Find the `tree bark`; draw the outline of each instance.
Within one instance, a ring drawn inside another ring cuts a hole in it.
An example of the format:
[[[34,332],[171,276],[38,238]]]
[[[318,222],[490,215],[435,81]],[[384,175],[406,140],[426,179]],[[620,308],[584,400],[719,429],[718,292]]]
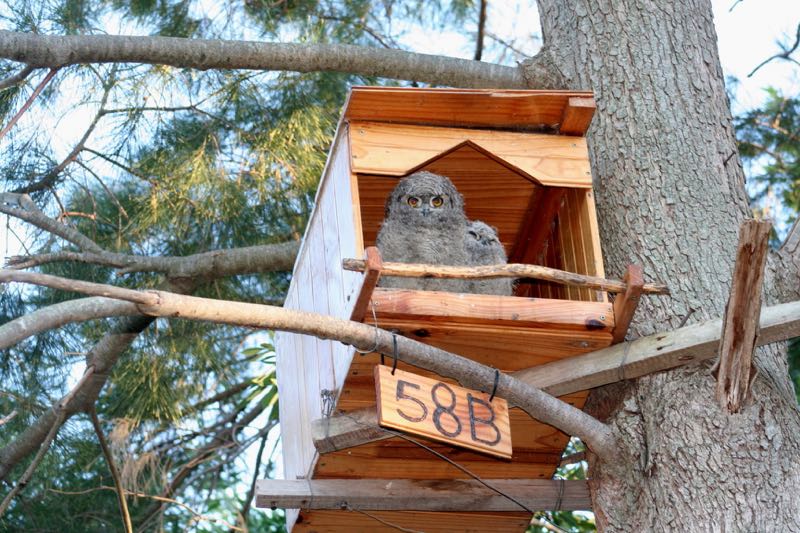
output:
[[[578,1],[539,0],[545,43],[570,88],[595,90],[597,111],[588,137],[607,272],[620,275],[628,263],[643,264],[648,277],[671,280],[672,298],[644,298],[631,330],[634,336],[673,329],[691,309],[697,321],[722,314],[728,294],[740,221],[750,215],[717,49],[711,7],[707,1],[682,0],[666,4],[621,0]],[[800,418],[788,373],[783,346],[757,350],[753,398],[734,416],[721,411],[714,398],[714,381],[706,365],[685,367],[606,387],[592,394],[586,407],[617,430],[628,456],[614,465],[595,457],[590,461],[591,489],[599,530],[617,531],[800,531],[800,467],[795,459],[800,451]]]

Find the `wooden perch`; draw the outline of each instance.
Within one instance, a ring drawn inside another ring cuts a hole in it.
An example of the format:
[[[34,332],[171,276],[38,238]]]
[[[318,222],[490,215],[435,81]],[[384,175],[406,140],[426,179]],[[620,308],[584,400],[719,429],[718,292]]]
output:
[[[473,512],[503,512],[524,511],[519,504],[472,479],[411,480],[407,479],[344,479],[278,480],[258,480],[256,492],[256,506],[263,508],[299,508],[313,510],[342,510],[352,508],[360,510],[394,510]],[[591,510],[591,504],[587,483],[583,480],[488,479],[486,483],[516,500],[528,509],[539,510],[561,509],[566,510]]]
[[[374,291],[381,275],[382,267],[382,260],[379,250],[375,247],[368,247],[365,251],[366,258],[365,263],[365,273],[359,293],[350,316],[350,320],[362,323],[365,317]]]
[[[384,262],[382,266],[381,276],[471,279],[510,278],[530,278],[578,287],[603,290],[616,293],[625,292],[628,286],[624,281],[607,279],[568,272],[538,265],[518,264],[478,266],[453,266]],[[344,270],[363,272],[367,269],[366,261],[362,259],[343,259],[343,266]],[[642,293],[669,295],[669,289],[665,284],[647,283],[642,286]]]
[[[668,332],[655,334],[593,352],[513,372],[513,377],[555,396],[559,396],[653,373],[714,358],[718,353],[722,320],[715,319]],[[374,441],[392,437],[378,426],[376,408],[372,406],[312,422],[314,445],[321,454]],[[800,336],[800,301],[763,308],[760,315],[760,332],[755,342],[759,346]]]
[[[624,281],[627,285],[626,290],[618,295],[614,303],[614,307],[615,326],[612,335],[613,337],[612,344],[616,344],[623,341],[631,323],[642,293],[644,285],[642,267],[638,265],[629,265],[624,276]]]
[[[716,365],[716,397],[721,407],[731,413],[738,412],[748,396],[751,382],[755,375],[752,358],[758,335],[762,288],[771,226],[771,222],[752,220],[747,220],[741,225],[738,246],[731,290],[724,317],[718,361]]]

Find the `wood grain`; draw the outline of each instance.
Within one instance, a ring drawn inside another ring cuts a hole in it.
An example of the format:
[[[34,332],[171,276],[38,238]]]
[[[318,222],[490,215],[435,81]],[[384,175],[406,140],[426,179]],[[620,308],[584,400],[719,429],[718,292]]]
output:
[[[422,168],[452,151],[468,146],[500,164],[540,185],[568,187],[591,187],[592,181],[585,138],[560,136],[544,134],[389,124],[377,122],[350,122],[350,139],[353,172],[395,176],[404,176]]]
[[[626,270],[624,277],[627,287],[625,291],[619,294],[613,304],[615,320],[615,325],[613,333],[613,343],[615,344],[623,341],[631,323],[642,294],[644,285],[642,267],[638,265],[629,265]]]
[[[761,308],[761,297],[765,266],[769,248],[769,239],[772,226],[768,221],[747,220],[741,224],[730,294],[725,312],[718,361],[716,365],[717,382],[715,395],[721,407],[731,413],[736,413],[747,399],[752,381],[756,372],[752,362],[753,354],[758,334],[758,319]]]
[[[382,276],[464,279],[521,278],[532,278],[557,283],[571,287],[578,287],[604,290],[610,292],[623,292],[628,288],[624,281],[594,277],[538,265],[516,264],[476,266],[455,266],[389,262],[382,264]],[[363,272],[367,266],[364,259],[346,258],[341,266],[346,270]],[[665,295],[669,294],[669,287],[659,283],[645,283],[642,288],[642,293]]]
[[[491,513],[487,512],[459,513],[408,511],[376,511],[366,514],[353,510],[342,510],[338,511],[303,511],[292,531],[300,533],[398,533],[397,526],[412,531],[423,531],[427,533],[452,533],[457,531],[472,532],[517,533],[525,531],[529,524],[531,516],[528,512],[517,512]]]
[[[344,118],[351,121],[362,120],[380,120],[385,122],[445,126],[479,127],[516,130],[527,129],[536,131],[557,129],[571,97],[591,98],[593,93],[578,91],[449,89],[370,87],[353,87],[344,112]]]
[[[596,106],[594,98],[590,97],[570,97],[563,113],[559,132],[565,135],[584,135],[590,125]]]
[[[521,511],[520,503],[530,510],[552,509],[559,505],[562,510],[590,510],[591,506],[588,485],[585,480],[548,480],[486,479],[486,483],[498,490],[492,490],[476,480],[453,480],[449,479],[427,480],[386,479],[342,480],[282,480],[268,479],[258,481],[256,491],[256,506],[264,508],[300,508],[314,510],[339,510],[349,507],[365,510],[457,511],[466,512],[496,511],[500,512]]]
[[[409,321],[417,320],[421,323],[449,322],[470,323],[483,326],[500,325],[524,327],[575,329],[595,331],[610,331],[615,326],[612,305],[598,302],[574,302],[566,300],[558,300],[470,294],[377,288],[374,292],[372,299],[379,323],[398,320]]]
[[[349,320],[358,322],[362,322],[367,314],[368,308],[381,274],[382,266],[382,261],[380,253],[376,247],[368,247],[365,251],[366,258],[364,274],[361,286]]]
[[[510,459],[512,455],[511,435],[507,401],[496,397],[490,400],[490,395],[428,378],[398,369],[393,372],[388,366],[376,365],[374,372],[376,391],[378,419],[380,425],[416,435],[421,435],[434,440],[488,454],[505,459]]]

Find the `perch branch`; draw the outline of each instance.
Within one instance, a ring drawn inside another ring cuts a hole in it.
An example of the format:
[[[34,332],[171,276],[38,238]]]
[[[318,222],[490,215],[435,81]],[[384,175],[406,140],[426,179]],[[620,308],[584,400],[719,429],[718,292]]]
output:
[[[509,278],[532,278],[572,286],[603,290],[617,293],[624,292],[628,286],[622,281],[578,274],[538,265],[518,264],[475,266],[470,267],[384,262],[381,269],[381,276],[470,279]],[[666,285],[653,283],[645,283],[641,292],[648,294],[658,294],[669,295],[669,289]],[[363,272],[366,268],[364,259],[343,259],[343,266],[344,270]]]
[[[69,288],[90,294],[109,295],[137,303],[141,313],[151,316],[175,317],[256,328],[267,328],[315,336],[319,338],[337,340],[364,350],[369,349],[389,355],[394,353],[393,334],[367,325],[315,313],[292,310],[270,306],[208,299],[182,295],[164,291],[137,291],[84,282]],[[521,408],[533,417],[581,439],[597,454],[607,459],[613,459],[619,452],[616,439],[608,426],[579,410],[511,376],[500,374],[496,394]],[[397,358],[409,364],[458,380],[464,387],[488,391],[495,379],[494,369],[465,358],[405,337],[397,337]],[[37,275],[24,278],[25,282],[49,283],[61,288],[68,279],[53,280],[54,276]],[[21,280],[16,271],[0,271],[0,279]]]
[[[305,72],[332,71],[397,79],[413,80],[435,84],[461,87],[526,88],[526,82],[518,68],[468,60],[402,51],[338,44],[295,44],[193,39],[153,36],[80,35],[61,36],[0,31],[0,57],[25,63],[32,66],[57,68],[68,65],[91,63],[129,63],[162,64],[185,68],[210,69],[248,69]]]

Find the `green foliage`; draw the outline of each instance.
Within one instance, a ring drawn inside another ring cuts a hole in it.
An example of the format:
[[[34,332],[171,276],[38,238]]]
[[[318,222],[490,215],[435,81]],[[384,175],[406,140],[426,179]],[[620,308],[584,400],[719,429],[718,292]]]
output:
[[[745,113],[736,119],[736,129],[741,157],[748,167],[748,182],[753,200],[769,215],[782,222],[789,223],[795,219],[800,208],[800,98],[784,96],[774,89],[768,87],[766,102],[759,108]],[[780,207],[776,209],[774,199],[772,207],[764,204],[776,196]]]

